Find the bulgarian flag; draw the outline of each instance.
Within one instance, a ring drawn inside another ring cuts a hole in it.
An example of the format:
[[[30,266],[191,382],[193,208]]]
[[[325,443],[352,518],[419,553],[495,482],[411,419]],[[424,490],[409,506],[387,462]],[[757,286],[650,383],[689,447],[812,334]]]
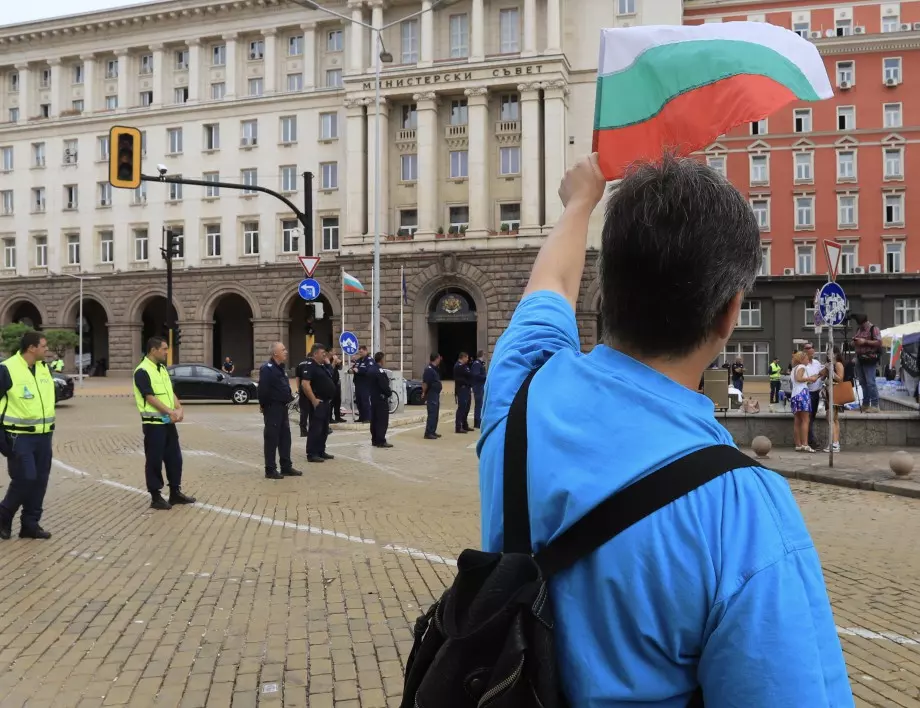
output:
[[[834,96],[822,58],[814,45],[790,30],[766,23],[741,21],[690,26],[643,26],[602,30],[597,85],[593,144],[604,176],[609,180],[622,178],[629,165],[635,161],[659,159],[666,149],[685,156],[712,143],[718,137],[738,125],[761,120],[793,101],[818,101]]]
[[[366,293],[366,290],[360,281],[355,277],[342,270],[343,283],[343,287],[345,291],[351,292]]]

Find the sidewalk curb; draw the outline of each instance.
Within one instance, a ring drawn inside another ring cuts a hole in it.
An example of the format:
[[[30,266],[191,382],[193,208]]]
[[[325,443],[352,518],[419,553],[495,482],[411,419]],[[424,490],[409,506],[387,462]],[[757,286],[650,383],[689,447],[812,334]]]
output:
[[[390,428],[399,428],[427,422],[427,414],[423,413],[396,419],[391,419],[388,426]],[[369,430],[369,424],[361,423],[336,423],[331,425],[330,428],[335,431],[354,431]],[[455,415],[455,411],[440,412],[439,420],[443,420],[446,418],[451,418]]]
[[[771,464],[771,458],[755,458],[751,458],[761,462],[770,469],[789,479],[794,479],[854,489],[878,492],[910,498],[920,498],[920,487],[906,486],[898,482],[910,482],[916,485],[920,481],[911,475],[905,478],[900,478],[893,474],[889,479],[879,481],[868,479],[853,479],[829,472],[821,472],[798,469],[782,465]]]

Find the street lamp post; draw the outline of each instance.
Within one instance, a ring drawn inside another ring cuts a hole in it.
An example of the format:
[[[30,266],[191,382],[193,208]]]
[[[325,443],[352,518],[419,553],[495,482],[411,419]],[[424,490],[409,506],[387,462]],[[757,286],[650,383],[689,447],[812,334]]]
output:
[[[79,280],[79,299],[78,322],[78,335],[79,339],[78,360],[78,383],[82,386],[84,377],[83,370],[83,351],[84,339],[83,320],[84,280],[100,280],[102,276],[92,276],[76,275],[68,273],[63,273],[64,276]]]

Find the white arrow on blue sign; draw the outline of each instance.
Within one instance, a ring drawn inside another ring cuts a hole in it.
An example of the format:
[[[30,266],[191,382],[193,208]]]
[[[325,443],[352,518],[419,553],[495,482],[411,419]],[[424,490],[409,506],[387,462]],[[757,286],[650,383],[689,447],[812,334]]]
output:
[[[320,284],[315,280],[311,278],[308,278],[301,281],[298,287],[299,296],[306,301],[312,301],[318,298],[320,294]]]
[[[848,307],[848,303],[847,298],[841,286],[835,282],[828,282],[821,289],[817,298],[819,312],[824,323],[830,326],[837,326],[843,323],[847,315]]]
[[[359,345],[358,338],[351,332],[345,331],[340,336],[339,343],[344,353],[350,356],[355,354],[358,350]]]

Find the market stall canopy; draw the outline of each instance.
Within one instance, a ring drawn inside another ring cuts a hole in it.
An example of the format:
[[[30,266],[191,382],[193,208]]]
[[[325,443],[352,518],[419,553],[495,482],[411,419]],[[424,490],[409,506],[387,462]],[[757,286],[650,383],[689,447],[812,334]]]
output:
[[[903,339],[911,335],[920,335],[920,321],[918,321],[896,326],[881,330],[880,334],[885,347],[890,347],[894,339]]]

